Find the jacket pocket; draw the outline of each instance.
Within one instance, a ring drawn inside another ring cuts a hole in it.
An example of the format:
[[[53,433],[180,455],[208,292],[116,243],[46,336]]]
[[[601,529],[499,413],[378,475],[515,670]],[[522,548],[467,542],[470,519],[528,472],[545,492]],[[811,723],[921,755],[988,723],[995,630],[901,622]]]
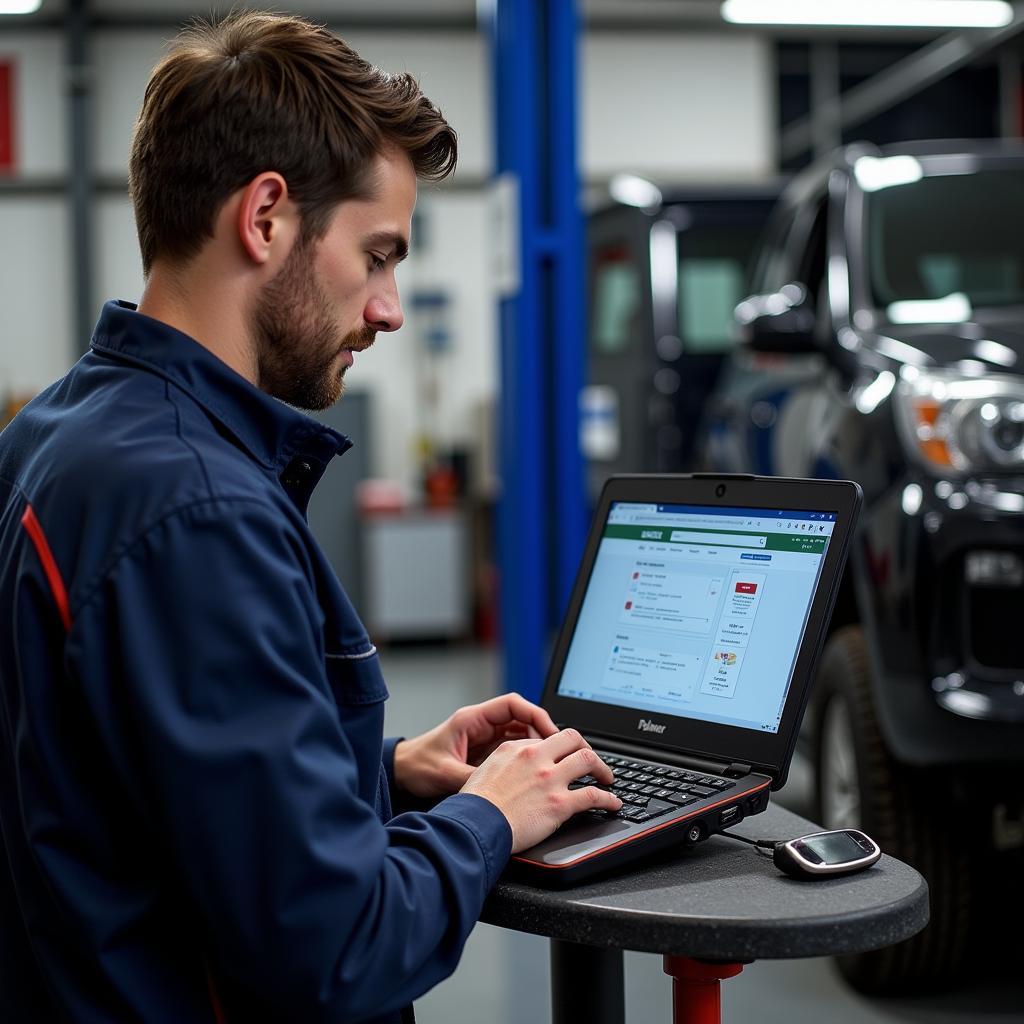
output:
[[[335,702],[340,706],[361,706],[379,703],[387,700],[388,692],[382,673],[376,648],[368,642],[363,647],[325,655],[327,677]]]
[[[326,672],[342,730],[346,736],[354,758],[357,772],[357,791],[360,798],[375,808],[382,821],[387,817],[387,808],[380,796],[381,757],[384,704],[388,694],[375,648],[367,641],[359,647],[325,655]]]

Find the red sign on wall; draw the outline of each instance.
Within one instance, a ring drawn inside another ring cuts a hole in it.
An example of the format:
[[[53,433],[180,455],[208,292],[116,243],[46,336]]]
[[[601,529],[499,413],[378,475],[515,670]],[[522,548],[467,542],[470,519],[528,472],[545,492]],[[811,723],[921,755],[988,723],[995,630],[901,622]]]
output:
[[[15,169],[14,76],[14,63],[10,60],[0,60],[0,174],[12,174]]]

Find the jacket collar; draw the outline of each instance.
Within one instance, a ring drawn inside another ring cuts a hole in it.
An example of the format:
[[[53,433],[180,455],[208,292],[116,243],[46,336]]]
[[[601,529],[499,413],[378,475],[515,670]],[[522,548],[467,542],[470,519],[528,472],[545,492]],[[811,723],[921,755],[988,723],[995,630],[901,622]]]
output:
[[[259,390],[194,339],[166,324],[138,312],[133,303],[111,300],[105,304],[90,344],[93,350],[123,362],[134,364],[163,376],[188,393],[260,463],[279,474],[296,455],[310,456],[324,469],[333,456],[344,453],[353,444],[347,437]]]

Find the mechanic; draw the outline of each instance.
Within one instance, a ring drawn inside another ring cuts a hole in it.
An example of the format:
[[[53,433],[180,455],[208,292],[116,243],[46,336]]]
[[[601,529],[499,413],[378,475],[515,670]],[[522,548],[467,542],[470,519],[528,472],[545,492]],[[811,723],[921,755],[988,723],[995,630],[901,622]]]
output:
[[[115,301],[105,305],[87,355],[22,411],[0,437],[0,1015],[4,1021],[395,1021],[412,1019],[411,1001],[453,972],[485,897],[509,858],[585,808],[619,809],[619,800],[592,786],[569,792],[568,782],[588,772],[607,782],[611,774],[576,731],[558,732],[547,714],[514,693],[459,710],[431,732],[406,741],[381,741],[385,687],[375,649],[308,528],[305,511],[313,486],[349,441],[294,408],[323,409],[338,399],[355,355],[403,323],[394,271],[407,251],[418,179],[443,179],[456,164],[456,135],[409,75],[385,75],[328,32],[302,19],[248,12],[186,29],[152,73],[130,151],[130,181],[146,283],[139,307]],[[391,804],[412,797],[433,801],[433,808],[392,815]]]

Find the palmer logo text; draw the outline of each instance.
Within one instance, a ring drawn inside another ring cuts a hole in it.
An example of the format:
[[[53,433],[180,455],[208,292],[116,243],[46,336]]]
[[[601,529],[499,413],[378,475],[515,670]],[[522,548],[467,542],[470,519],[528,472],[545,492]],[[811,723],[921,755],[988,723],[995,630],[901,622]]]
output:
[[[666,725],[657,723],[647,719],[639,719],[638,727],[641,731],[648,732],[654,732],[660,734],[666,730]]]

